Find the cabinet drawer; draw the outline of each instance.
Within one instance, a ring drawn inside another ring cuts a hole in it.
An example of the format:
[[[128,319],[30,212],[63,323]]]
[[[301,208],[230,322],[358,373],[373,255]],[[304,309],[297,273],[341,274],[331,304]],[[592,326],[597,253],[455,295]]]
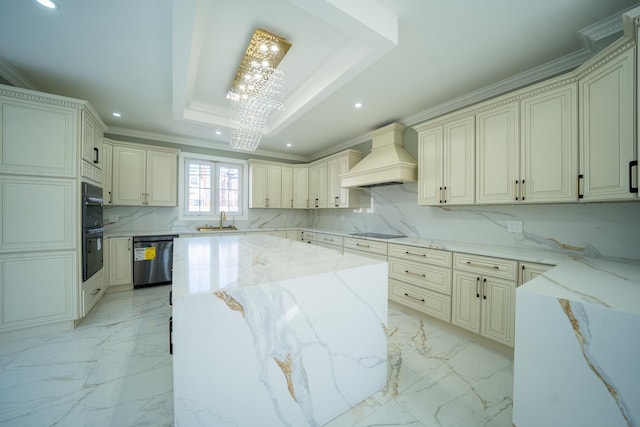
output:
[[[450,323],[451,315],[451,300],[450,296],[431,291],[408,284],[403,283],[390,279],[389,282],[389,299]]]
[[[432,249],[396,244],[388,244],[388,254],[390,257],[394,257],[427,263],[445,267],[451,267],[452,260],[452,256],[451,252],[447,251]]]
[[[310,231],[303,231],[300,233],[300,237],[302,241],[316,241],[317,239],[317,233]]]
[[[454,253],[453,260],[453,268],[458,270],[469,271],[474,273],[513,280],[517,280],[517,266],[518,262],[512,260],[459,253]]]
[[[451,269],[442,267],[428,265],[426,264],[389,258],[389,277],[411,283],[420,287],[449,295],[451,294],[451,286],[452,280]]]
[[[378,254],[386,256],[387,254],[387,243],[371,240],[359,239],[355,238],[345,237],[344,240],[344,244],[345,248],[349,248],[361,251]]]
[[[349,253],[377,260],[386,262],[387,260],[387,256],[369,252],[366,252],[349,248],[345,246],[343,252],[345,254]]]
[[[317,233],[316,236],[316,241],[321,244],[328,245],[338,246],[341,247],[343,246],[344,238],[341,236],[334,235],[321,233]]]
[[[93,276],[87,281],[89,282],[86,286],[83,286],[82,295],[82,317],[86,316],[91,309],[97,302],[104,293],[105,290],[103,277],[103,271],[105,270],[101,270]]]

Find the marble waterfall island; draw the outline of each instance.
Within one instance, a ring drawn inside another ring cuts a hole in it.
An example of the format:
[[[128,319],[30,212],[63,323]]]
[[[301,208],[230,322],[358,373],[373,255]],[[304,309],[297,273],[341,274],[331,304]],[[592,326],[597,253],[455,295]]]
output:
[[[387,377],[387,263],[267,235],[185,237],[176,239],[174,245],[173,300],[173,333],[174,409],[176,426],[202,426],[223,425],[246,426],[321,426],[384,387]]]

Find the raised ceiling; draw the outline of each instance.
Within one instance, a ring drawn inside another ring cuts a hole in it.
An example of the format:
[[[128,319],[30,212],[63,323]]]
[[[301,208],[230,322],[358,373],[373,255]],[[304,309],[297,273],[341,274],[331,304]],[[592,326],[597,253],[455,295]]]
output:
[[[368,132],[393,121],[404,121],[408,126],[433,114],[445,103],[528,71],[542,68],[548,75],[575,66],[591,54],[588,43],[619,31],[619,18],[611,18],[594,39],[586,39],[583,29],[632,7],[636,0],[490,0],[486,1],[380,0],[56,0],[58,10],[46,10],[34,0],[4,0],[0,2],[0,76],[10,83],[52,93],[89,100],[108,126],[110,134],[228,149],[230,106],[226,94],[253,30],[260,26],[289,40],[293,46],[279,67],[285,72],[285,111],[272,114],[258,153],[293,159],[311,159],[365,140]],[[116,111],[122,114],[121,119],[111,116]],[[361,102],[363,107],[355,110],[354,103]]]

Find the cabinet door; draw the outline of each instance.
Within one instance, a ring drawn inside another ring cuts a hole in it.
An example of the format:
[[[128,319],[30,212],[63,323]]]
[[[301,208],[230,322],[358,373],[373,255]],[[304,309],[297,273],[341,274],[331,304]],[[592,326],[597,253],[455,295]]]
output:
[[[0,167],[4,174],[27,174],[32,175],[65,177],[76,178],[78,151],[78,112],[74,109],[6,100],[0,100],[1,115],[0,126]]]
[[[309,171],[306,166],[304,167],[293,167],[293,207],[305,209],[309,207],[309,179],[308,181]]]
[[[103,169],[104,165],[103,145],[104,141],[104,136],[102,130],[97,126],[95,126],[94,133],[94,153],[96,154],[96,158],[93,164],[99,169]]]
[[[580,116],[580,172],[583,177],[581,192],[584,201],[621,200],[634,198],[635,194],[630,192],[629,172],[630,162],[636,159],[634,151],[634,100],[633,96],[634,84],[634,48],[629,50],[581,78],[579,82]]]
[[[444,163],[443,142],[443,133],[442,126],[419,133],[419,145],[418,149],[419,153],[418,182],[418,204],[423,205],[437,205],[443,203],[443,167]]]
[[[0,293],[2,297],[0,301],[0,330],[7,330],[50,323],[58,321],[73,320],[76,316],[76,308],[79,268],[76,251],[53,251],[55,252],[28,253],[3,256],[0,260]]]
[[[310,208],[327,208],[327,163],[320,163],[309,167],[309,202]]]
[[[82,149],[81,154],[82,159],[92,164],[98,161],[98,157],[94,150],[94,142],[96,134],[96,126],[92,119],[83,112],[82,117],[83,117],[82,124],[82,141],[81,145]]]
[[[519,262],[520,268],[519,285],[523,284],[542,274],[553,267],[553,265],[544,264],[528,262]]]
[[[113,238],[109,239],[108,262],[110,286],[119,285],[127,285],[132,284],[132,237],[123,237],[121,238]]]
[[[282,182],[281,189],[281,208],[293,208],[293,171],[292,167],[283,166],[281,169]]]
[[[103,169],[104,173],[103,178],[103,187],[104,203],[109,206],[113,205],[113,191],[112,187],[113,175],[112,171],[113,165],[113,147],[110,143],[104,142],[103,147],[102,153],[103,161]]]
[[[129,147],[113,146],[113,205],[143,205],[145,189],[146,155],[146,150]]]
[[[476,143],[476,203],[483,204],[511,203],[518,201],[517,190],[519,173],[518,168],[519,164],[518,103],[513,102],[506,105],[488,110],[477,114]]]
[[[146,156],[146,187],[145,204],[151,206],[176,206],[177,180],[177,154],[171,153],[148,150]]]
[[[475,117],[472,116],[444,125],[444,179],[443,181],[444,203],[456,205],[465,204],[473,204],[475,200],[475,174],[474,170],[475,162]]]
[[[338,191],[338,207],[346,208],[347,207],[358,207],[360,204],[359,195],[360,197],[360,190],[354,189],[342,188],[341,183],[342,181],[340,176],[348,172],[361,158],[360,156],[346,155],[337,159],[337,170],[336,183]]]
[[[268,165],[267,170],[267,208],[282,208],[282,167],[273,165]]]
[[[481,302],[480,293],[481,291],[480,286],[481,276],[476,274],[462,272],[454,270],[453,275],[452,300],[452,323],[465,329],[478,333],[480,332],[480,310]]]
[[[327,161],[327,207],[339,207],[340,199],[340,185],[338,177],[338,159],[333,159]]]
[[[578,147],[577,134],[577,94],[576,83],[551,90],[545,91],[541,94],[524,99],[521,103],[521,145],[522,149],[521,162],[521,201],[525,203],[530,202],[577,202]]]
[[[515,282],[506,280],[487,277],[482,277],[482,311],[481,334],[486,337],[510,346],[514,346],[515,310]]]
[[[265,164],[251,163],[250,166],[250,208],[264,208],[267,206],[268,188],[268,166]]]

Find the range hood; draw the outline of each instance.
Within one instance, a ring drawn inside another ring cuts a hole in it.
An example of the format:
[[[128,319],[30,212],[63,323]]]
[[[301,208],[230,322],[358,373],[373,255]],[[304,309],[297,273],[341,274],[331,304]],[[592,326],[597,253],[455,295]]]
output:
[[[362,187],[367,188],[386,185],[399,184],[416,181],[417,177],[417,165],[415,159],[403,148],[402,137],[405,126],[398,123],[393,123],[370,133],[372,140],[372,152],[363,159],[346,173],[341,175],[341,187],[346,188],[353,188]]]

